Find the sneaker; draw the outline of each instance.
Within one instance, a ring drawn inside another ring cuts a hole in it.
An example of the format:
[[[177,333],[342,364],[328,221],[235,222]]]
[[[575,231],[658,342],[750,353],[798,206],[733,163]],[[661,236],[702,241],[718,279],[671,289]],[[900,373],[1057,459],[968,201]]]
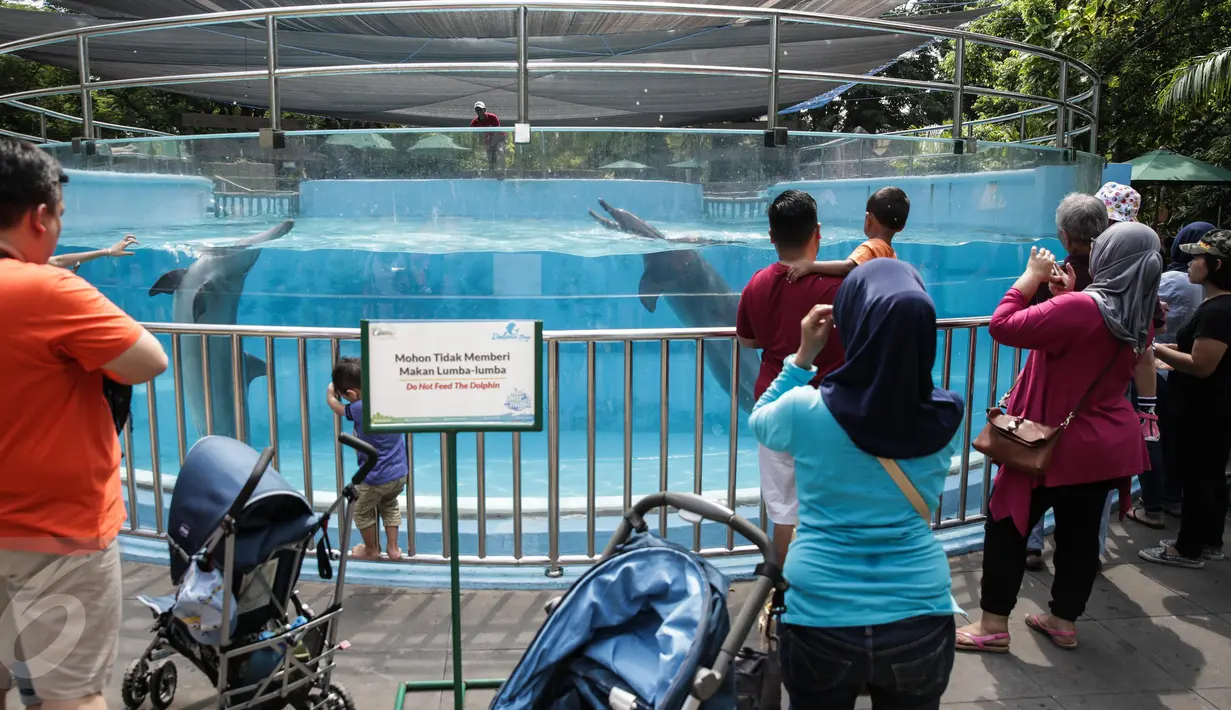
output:
[[[1145,441],[1152,443],[1159,441],[1159,434],[1158,419],[1157,415],[1149,411],[1137,411],[1142,434]]]
[[[1159,546],[1161,547],[1148,548],[1139,550],[1138,554],[1140,558],[1147,561],[1165,565],[1194,569],[1202,569],[1206,563],[1201,559],[1196,559],[1188,558],[1178,555],[1167,554],[1167,546]]]
[[[1225,555],[1221,548],[1217,548],[1210,546],[1203,546],[1201,559],[1208,561],[1225,561]],[[1159,541],[1159,545],[1163,547],[1174,547],[1176,543],[1176,539],[1164,539]]]

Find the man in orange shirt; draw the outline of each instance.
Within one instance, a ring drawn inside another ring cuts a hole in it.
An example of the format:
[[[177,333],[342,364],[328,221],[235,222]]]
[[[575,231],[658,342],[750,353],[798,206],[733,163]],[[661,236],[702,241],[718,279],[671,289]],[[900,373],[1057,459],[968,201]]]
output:
[[[57,246],[64,207],[60,185],[68,181],[54,159],[31,144],[0,137],[0,337],[0,368],[13,392],[20,392],[23,405],[0,407],[0,710],[5,710],[5,692],[14,685],[13,670],[28,677],[45,710],[106,710],[102,692],[110,680],[119,634],[122,585],[117,535],[125,519],[119,474],[120,453],[112,413],[103,394],[103,377],[128,385],[147,382],[167,368],[166,354],[155,338],[79,276],[47,264]]]
[[[852,252],[847,259],[819,262],[805,260],[793,263],[787,275],[788,280],[793,282],[811,272],[823,276],[844,277],[861,264],[875,258],[896,258],[896,253],[891,244],[893,237],[905,228],[910,208],[909,198],[904,191],[896,187],[885,187],[875,192],[867,201],[864,226],[864,232],[867,239]]]

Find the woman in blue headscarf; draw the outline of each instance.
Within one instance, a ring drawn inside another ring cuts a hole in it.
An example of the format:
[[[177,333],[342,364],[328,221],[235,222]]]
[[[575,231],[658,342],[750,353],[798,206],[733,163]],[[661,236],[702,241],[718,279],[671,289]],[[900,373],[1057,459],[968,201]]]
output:
[[[802,320],[800,351],[786,359],[781,373],[754,407],[749,423],[760,444],[795,457],[800,522],[784,571],[790,585],[780,632],[782,671],[792,707],[853,708],[860,688],[867,685],[874,707],[937,708],[953,665],[954,611],[947,558],[928,525],[949,471],[964,407],[958,394],[934,387],[932,376],[937,340],[935,307],[913,267],[893,259],[875,259],[853,270],[840,287],[833,306],[817,306]],[[807,386],[815,372],[812,364],[835,327],[846,351],[847,362],[824,379],[818,391]]]

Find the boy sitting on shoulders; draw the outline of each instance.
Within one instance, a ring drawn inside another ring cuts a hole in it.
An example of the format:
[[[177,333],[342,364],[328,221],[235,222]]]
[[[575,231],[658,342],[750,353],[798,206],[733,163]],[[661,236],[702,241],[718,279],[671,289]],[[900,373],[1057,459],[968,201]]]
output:
[[[401,516],[399,499],[408,473],[408,459],[404,436],[400,434],[368,433],[364,426],[361,364],[359,358],[340,358],[332,372],[332,380],[326,391],[327,402],[334,413],[353,422],[355,436],[372,445],[378,452],[377,462],[364,481],[356,487],[359,495],[354,505],[354,524],[359,529],[363,542],[352,548],[351,555],[358,558],[376,559],[380,557],[378,518],[383,521],[386,537],[386,552],[390,560],[400,559],[402,555],[398,542]],[[357,451],[360,467],[364,464],[367,455]]]
[[[821,262],[809,260],[793,262],[787,275],[788,280],[794,281],[810,273],[826,276],[844,277],[859,265],[874,258],[896,258],[896,253],[891,245],[893,237],[904,229],[910,208],[910,202],[905,192],[898,187],[885,187],[874,193],[867,201],[864,225],[864,234],[868,239],[854,250],[847,259]]]

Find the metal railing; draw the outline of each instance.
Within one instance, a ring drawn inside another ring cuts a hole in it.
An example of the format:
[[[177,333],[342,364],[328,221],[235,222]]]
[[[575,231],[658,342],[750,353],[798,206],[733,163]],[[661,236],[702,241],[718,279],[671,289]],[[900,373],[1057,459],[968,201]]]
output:
[[[725,410],[707,407],[707,354],[714,348],[729,348],[731,371],[727,391],[738,392],[743,374],[733,328],[685,328],[661,330],[558,331],[545,333],[546,491],[527,491],[523,433],[475,435],[475,497],[463,500],[458,519],[467,521],[467,539],[475,552],[458,556],[463,564],[541,566],[556,575],[563,565],[593,563],[601,551],[600,538],[609,534],[634,499],[653,490],[682,490],[711,497],[766,524],[758,488],[740,489],[740,449],[756,445],[740,433],[747,419],[736,398],[718,397]],[[285,472],[299,463],[305,496],[319,509],[325,509],[344,488],[347,466],[336,439],[343,423],[329,412],[333,430],[315,441],[333,452],[332,471],[318,471],[313,464],[313,410],[321,410],[312,394],[324,385],[308,381],[311,362],[327,373],[345,345],[359,338],[358,329],[152,324],[146,327],[169,344],[171,363],[166,379],[173,381],[174,438],[180,464],[190,448],[186,382],[186,345],[200,351],[200,389],[234,393],[235,422],[244,422],[249,398],[242,367],[245,351],[262,353],[269,367],[265,383],[266,412],[249,414],[267,438],[249,442],[256,447],[273,446],[275,467]],[[128,535],[164,536],[168,495],[173,495],[174,482],[163,469],[157,380],[145,386],[145,436],[138,437],[131,419],[122,436],[130,517]],[[989,407],[996,397],[998,375],[1011,361],[1000,359],[1001,346],[993,346],[987,359],[979,359],[979,342],[992,343],[986,333],[987,318],[941,320],[939,384],[948,388],[959,382],[967,406],[960,442],[971,442],[971,415],[985,388]],[[407,526],[406,562],[447,562],[452,554],[447,535],[435,536],[436,519],[442,533],[448,530],[447,508],[438,497],[415,491],[425,474],[416,470],[415,445],[433,444],[434,434],[407,435],[409,462],[405,506]],[[933,524],[938,529],[978,522],[986,513],[992,464],[961,445]],[[502,436],[511,436],[511,496],[488,495],[488,449]],[[730,529],[692,527],[691,542],[676,538],[704,556],[750,553],[753,548],[738,546]],[[619,432],[620,465],[609,467],[612,479],[622,479],[619,495],[599,496],[597,433]],[[280,431],[279,382],[296,388],[298,434]],[[691,435],[691,481],[672,480],[670,458],[685,459],[672,444],[672,434]],[[691,411],[673,418],[677,400],[669,400],[682,355],[687,366],[681,376],[693,384]],[[600,359],[604,373],[622,372],[621,402],[600,402],[598,391]],[[653,378],[654,359],[659,361],[657,401],[634,401],[634,378]],[[229,357],[233,378],[224,391],[211,384],[211,357]],[[704,459],[717,456],[725,469],[724,486],[706,488]],[[571,471],[584,470],[584,490],[561,492],[562,455]],[[584,398],[584,417],[571,414],[562,431],[561,389],[572,399]],[[633,471],[638,459],[653,463],[657,479],[637,485]],[[296,355],[289,371],[277,368],[275,352],[282,343]],[[205,434],[214,433],[218,404],[205,396]],[[653,407],[659,411],[656,448],[645,444],[655,427],[641,421]],[[573,445],[562,454],[563,437],[576,441],[585,430],[584,462]],[[283,443],[298,439],[300,462],[283,458]],[[584,388],[561,385],[562,375],[584,371]],[[575,370],[562,364],[562,345],[585,364]],[[562,532],[562,520],[584,520],[584,533],[572,532]],[[499,537],[509,554],[490,554],[493,535]],[[634,356],[637,347],[659,347],[657,357]],[[757,481],[754,455],[742,471]],[[135,463],[149,453],[150,471],[140,471]],[[1013,349],[1012,371],[1020,369],[1022,352]],[[312,351],[324,355],[314,343],[327,344],[328,357],[310,358]],[[668,517],[659,515],[658,531],[668,535]],[[497,532],[488,525],[502,520]]]
[[[1067,148],[1078,131],[1090,133],[1089,152],[1097,152],[1099,77],[1088,65],[1053,50],[982,34],[880,19],[851,17],[771,8],[612,0],[417,0],[267,8],[122,22],[66,30],[0,45],[0,54],[33,49],[64,41],[76,42],[79,83],[0,95],[0,102],[8,103],[49,96],[77,93],[82,97],[84,138],[96,138],[92,91],[135,87],[168,87],[210,82],[264,81],[267,85],[271,129],[281,130],[281,101],[278,83],[283,79],[364,74],[502,72],[516,75],[519,123],[530,123],[529,75],[536,73],[579,72],[618,72],[711,75],[764,78],[767,83],[767,129],[775,129],[779,110],[778,89],[781,79],[879,85],[952,92],[953,101],[952,137],[961,138],[965,95],[998,97],[1035,105],[1056,114],[1056,145]],[[385,63],[304,67],[281,67],[278,50],[278,23],[282,20],[317,17],[474,10],[505,10],[516,15],[517,57],[515,61]],[[638,62],[603,63],[529,60],[527,18],[529,10],[678,15],[768,22],[767,67],[759,67]],[[245,21],[265,22],[268,47],[266,67],[257,69],[96,81],[90,72],[89,39],[97,37],[164,29],[198,27]],[[863,29],[954,41],[955,74],[952,82],[926,81],[815,70],[789,70],[780,68],[779,29],[783,22]],[[1058,94],[1053,97],[968,85],[963,68],[967,43],[981,44],[1044,58],[1059,63]],[[1090,86],[1086,91],[1070,94],[1071,70],[1083,76]],[[1074,125],[1080,117],[1087,120],[1087,126]]]

